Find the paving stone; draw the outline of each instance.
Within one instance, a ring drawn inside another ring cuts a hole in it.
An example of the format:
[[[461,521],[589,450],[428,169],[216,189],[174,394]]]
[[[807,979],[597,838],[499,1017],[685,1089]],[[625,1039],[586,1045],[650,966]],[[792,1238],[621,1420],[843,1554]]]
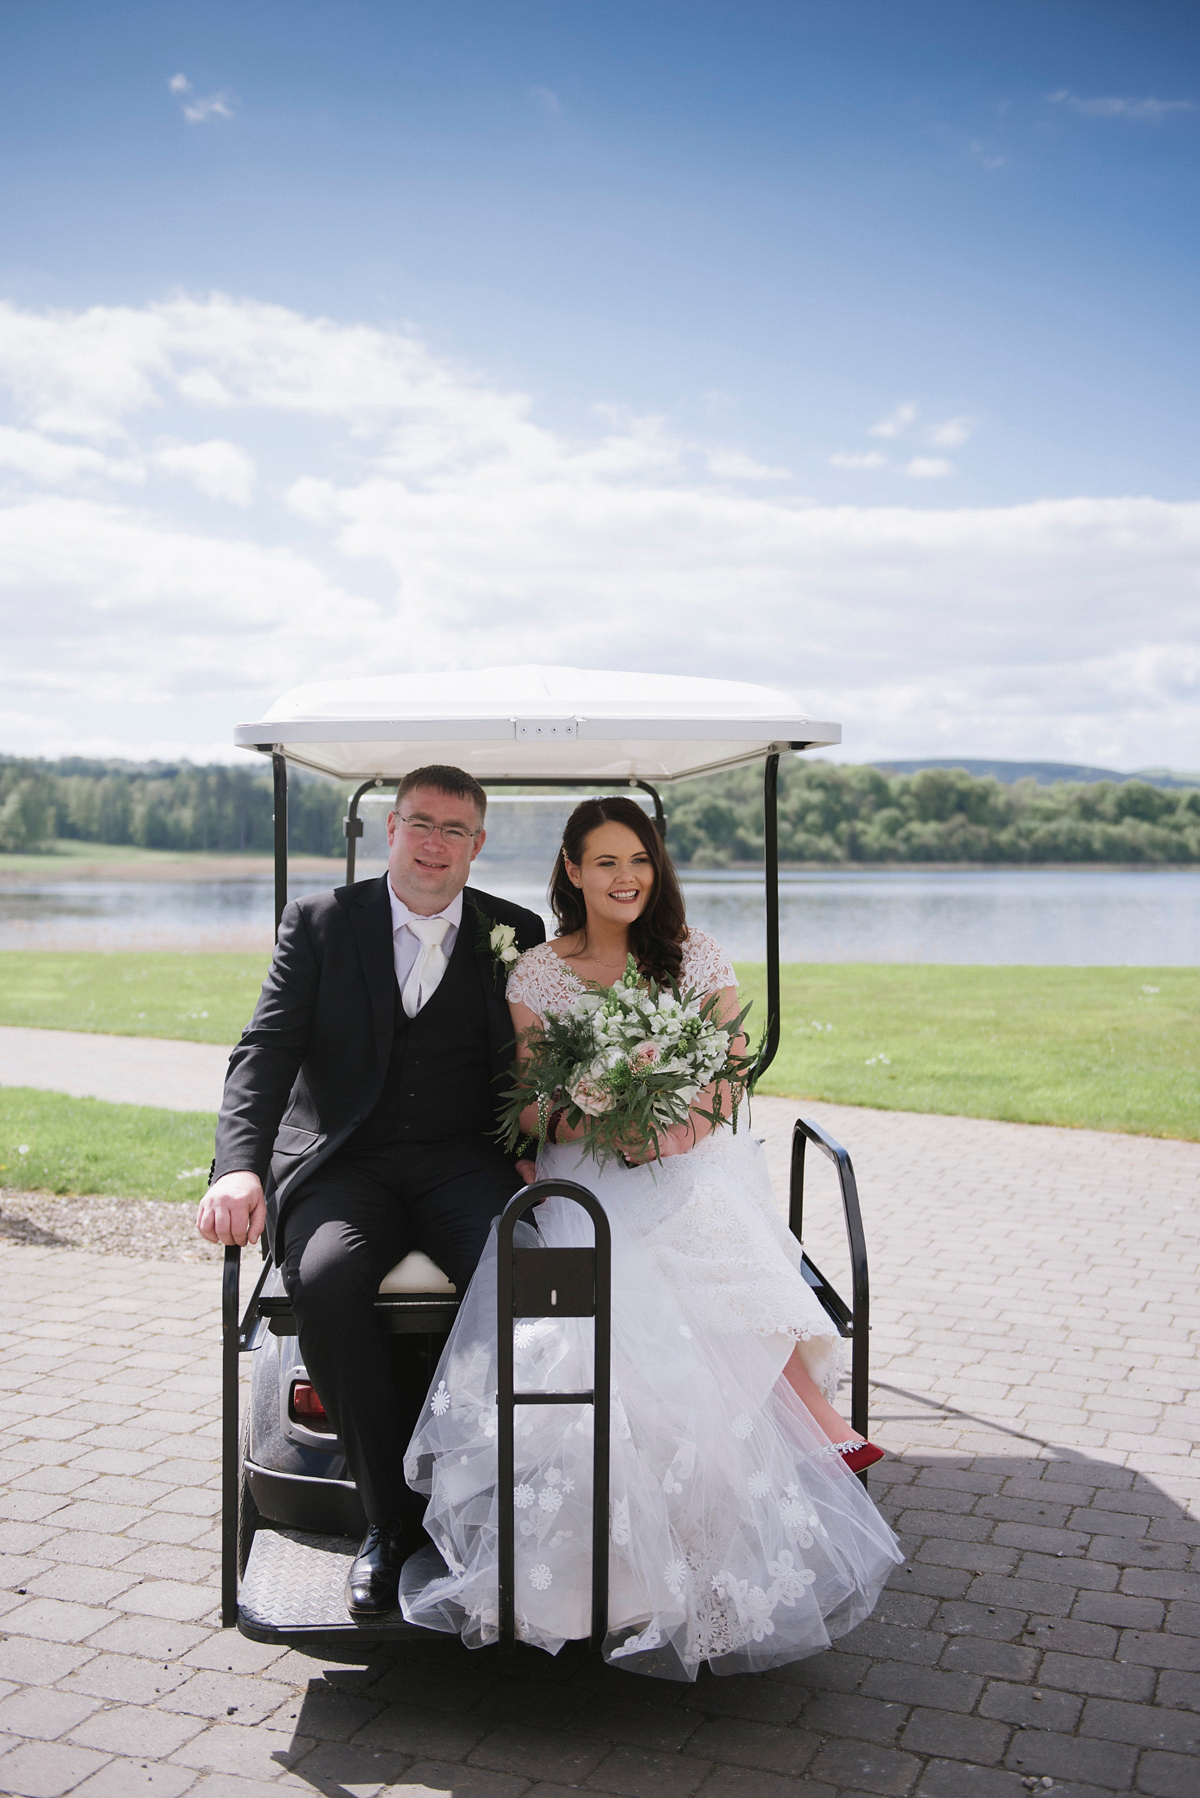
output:
[[[722,1766],[713,1769],[699,1790],[699,1798],[854,1798],[849,1792],[836,1793],[833,1787],[823,1781],[814,1781],[810,1776],[786,1777],[738,1766]],[[544,1788],[539,1785],[535,1790],[536,1798],[543,1798]],[[565,1793],[560,1793],[557,1798],[566,1798]]]
[[[604,1692],[593,1696],[572,1716],[571,1725],[573,1732],[616,1744],[661,1752],[677,1751],[694,1738],[702,1723],[696,1712],[635,1693],[629,1697],[617,1692]],[[745,1728],[767,1727],[746,1723]]]
[[[353,1793],[355,1798],[370,1798],[402,1781],[411,1763],[410,1757],[384,1749],[344,1743],[323,1743],[313,1748],[293,1764],[293,1775],[312,1791],[332,1794]]]
[[[111,1613],[99,1608],[56,1599],[31,1598],[4,1617],[4,1627],[7,1632],[65,1644],[81,1642],[109,1620]]]
[[[108,1757],[90,1750],[59,1743],[25,1742],[0,1756],[0,1790],[10,1798],[58,1798],[77,1787],[87,1776],[101,1768]]]
[[[892,1745],[907,1716],[907,1706],[901,1702],[866,1698],[859,1695],[826,1693],[817,1698],[804,1709],[801,1720],[805,1728],[823,1735],[848,1736]]]
[[[1002,1677],[1020,1680],[1029,1680],[1038,1666],[1038,1654],[1035,1649],[981,1637],[961,1636],[949,1641],[938,1665],[943,1669],[988,1677]]]
[[[0,1702],[0,1733],[53,1741],[66,1734],[97,1708],[97,1700],[51,1689],[28,1687],[14,1691]]]
[[[797,1774],[804,1771],[820,1744],[820,1738],[810,1730],[758,1723],[743,1718],[718,1718],[705,1721],[688,1741],[687,1754],[716,1762],[731,1762],[781,1773]]]
[[[174,1713],[202,1718],[220,1718],[235,1714],[242,1725],[259,1723],[279,1709],[292,1696],[283,1685],[262,1679],[251,1681],[239,1676],[199,1670],[192,1677],[157,1701],[160,1708]]]
[[[45,1642],[35,1638],[10,1637],[0,1641],[0,1675],[18,1684],[36,1686],[49,1685],[64,1677],[93,1657],[90,1649]]]
[[[124,1654],[139,1655],[154,1661],[171,1662],[181,1657],[209,1635],[206,1630],[175,1620],[163,1620],[147,1616],[119,1616],[90,1638],[89,1646],[95,1649]]]
[[[995,1767],[980,1767],[957,1761],[935,1761],[929,1763],[915,1790],[914,1798],[1026,1798],[1026,1790],[1019,1773]]]
[[[615,1747],[582,1783],[582,1789],[616,1794],[623,1798],[690,1798],[707,1776],[711,1766],[707,1762],[674,1755],[665,1755],[628,1747]]]
[[[808,1772],[813,1779],[825,1781],[836,1788],[852,1787],[888,1798],[901,1798],[908,1793],[921,1769],[921,1763],[914,1755],[883,1747],[844,1741],[829,1744],[817,1754]]]
[[[1108,1659],[1116,1655],[1119,1639],[1118,1632],[1114,1629],[1084,1622],[1073,1617],[1069,1619],[1031,1618],[1024,1639],[1046,1648]]]
[[[215,1723],[204,1727],[168,1757],[171,1762],[193,1770],[233,1773],[239,1776],[270,1779],[298,1762],[318,1745],[313,1738],[261,1724],[249,1729],[230,1723]]]
[[[414,1758],[460,1761],[485,1737],[489,1727],[488,1721],[468,1715],[453,1718],[443,1711],[393,1704],[381,1709],[369,1700],[353,1700],[338,1694],[345,1707],[365,1709],[375,1713],[345,1736],[356,1744],[385,1749]],[[340,1732],[329,1708],[306,1700],[296,1725],[301,1733],[326,1741]],[[340,1727],[345,1728],[348,1717],[344,1716]]]
[[[1200,1642],[1193,1638],[1166,1634],[1128,1631],[1122,1635],[1117,1657],[1128,1662],[1162,1668],[1173,1668],[1190,1671],[1200,1671]]]
[[[1080,1694],[1133,1701],[1149,1701],[1153,1694],[1157,1675],[1154,1668],[1082,1656],[1049,1653],[1044,1657],[1038,1677],[1042,1687],[1064,1689]]]
[[[195,1776],[191,1770],[171,1766],[161,1762],[146,1762],[121,1758],[112,1760],[74,1789],[72,1798],[155,1798],[178,1798],[194,1784]]]
[[[985,1765],[1001,1760],[1011,1731],[1004,1723],[984,1721],[979,1717],[957,1715],[950,1712],[923,1708],[913,1712],[900,1739],[900,1746],[914,1753],[961,1759]]]
[[[862,1696],[886,1699],[906,1704],[921,1705],[966,1713],[972,1709],[983,1686],[983,1680],[964,1671],[945,1670],[945,1653],[940,1670],[901,1662],[884,1662],[873,1666],[860,1688]]]
[[[1165,1614],[1165,1606],[1161,1600],[1135,1597],[1121,1592],[1105,1593],[1087,1592],[1081,1594],[1072,1614],[1077,1618],[1124,1627],[1132,1627],[1151,1630],[1161,1628]]]
[[[120,1705],[97,1710],[72,1730],[72,1739],[83,1746],[144,1758],[161,1758],[168,1755],[202,1727],[195,1718],[175,1716],[147,1705]]]
[[[1105,1740],[1130,1743],[1140,1747],[1163,1749],[1173,1752],[1195,1754],[1200,1751],[1200,1720],[1191,1712],[1089,1697],[1084,1710],[1081,1727],[1084,1734]]]
[[[452,1792],[454,1798],[519,1798],[531,1789],[529,1780],[521,1776],[507,1776],[495,1770],[480,1770],[431,1762],[414,1764],[391,1787],[399,1798],[448,1798]],[[225,1798],[225,1794],[214,1794],[214,1798]],[[238,1798],[232,1792],[228,1798]]]
[[[1195,1798],[1197,1786],[1197,1767],[1195,1757],[1153,1751],[1142,1755],[1138,1763],[1137,1790],[1154,1798]]]
[[[608,1751],[604,1745],[574,1734],[513,1723],[492,1730],[467,1758],[467,1765],[531,1779],[550,1779],[572,1784],[582,1782],[600,1763]]]
[[[945,1631],[950,1639],[970,1635],[979,1636],[1004,1641],[1010,1641],[1020,1637],[1025,1630],[1027,1614],[1024,1610],[1011,1609],[1003,1605],[991,1605],[966,1601],[958,1601],[942,1605],[934,1619],[934,1627]]]
[[[1084,1704],[1083,1698],[1073,1693],[1034,1686],[997,1681],[990,1683],[979,1704],[979,1715],[1026,1727],[1068,1732],[1075,1728]]]
[[[1030,1730],[1016,1732],[1005,1759],[1008,1765],[1026,1774],[1087,1782],[1112,1790],[1125,1790],[1131,1785],[1138,1752],[1135,1748],[1104,1741],[1089,1740],[1075,1736]]]
[[[1200,1674],[1177,1670],[1165,1670],[1158,1674],[1156,1702],[1163,1705],[1200,1711]]]

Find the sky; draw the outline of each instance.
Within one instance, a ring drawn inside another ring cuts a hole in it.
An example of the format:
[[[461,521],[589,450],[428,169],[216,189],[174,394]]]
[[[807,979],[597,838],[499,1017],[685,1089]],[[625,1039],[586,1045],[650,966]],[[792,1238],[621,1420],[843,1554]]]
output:
[[[954,755],[1192,768],[1200,766],[1200,349],[1196,340],[1200,15],[1192,4],[979,0],[970,7],[916,1],[578,0],[124,5],[0,3],[0,754],[238,759],[230,733],[300,681],[530,662],[715,675],[779,685],[842,726],[847,760]]]

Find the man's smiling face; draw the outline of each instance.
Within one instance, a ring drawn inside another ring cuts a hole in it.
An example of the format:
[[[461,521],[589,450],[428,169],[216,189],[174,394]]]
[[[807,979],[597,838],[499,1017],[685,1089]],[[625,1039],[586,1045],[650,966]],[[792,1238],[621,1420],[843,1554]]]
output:
[[[389,881],[397,896],[415,913],[430,916],[444,909],[466,885],[471,864],[483,847],[486,835],[472,799],[446,794],[434,788],[420,787],[407,792],[398,809],[388,814],[387,827],[389,847]]]

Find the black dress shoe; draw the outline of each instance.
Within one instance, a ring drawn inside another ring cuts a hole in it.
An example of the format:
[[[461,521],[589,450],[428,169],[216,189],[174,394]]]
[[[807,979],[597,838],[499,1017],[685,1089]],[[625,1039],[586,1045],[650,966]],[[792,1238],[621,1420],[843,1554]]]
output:
[[[412,1548],[411,1531],[404,1526],[386,1527],[371,1526],[348,1572],[345,1587],[345,1599],[350,1615],[356,1618],[370,1618],[389,1614],[397,1608],[400,1571]]]

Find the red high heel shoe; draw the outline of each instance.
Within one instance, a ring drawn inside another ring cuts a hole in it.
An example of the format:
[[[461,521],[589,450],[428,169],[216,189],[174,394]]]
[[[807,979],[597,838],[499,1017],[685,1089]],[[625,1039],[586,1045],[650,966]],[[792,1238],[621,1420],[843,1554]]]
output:
[[[857,1474],[883,1458],[885,1451],[868,1441],[864,1442],[847,1441],[843,1443],[831,1445],[833,1452],[839,1455],[843,1462],[850,1471]]]

